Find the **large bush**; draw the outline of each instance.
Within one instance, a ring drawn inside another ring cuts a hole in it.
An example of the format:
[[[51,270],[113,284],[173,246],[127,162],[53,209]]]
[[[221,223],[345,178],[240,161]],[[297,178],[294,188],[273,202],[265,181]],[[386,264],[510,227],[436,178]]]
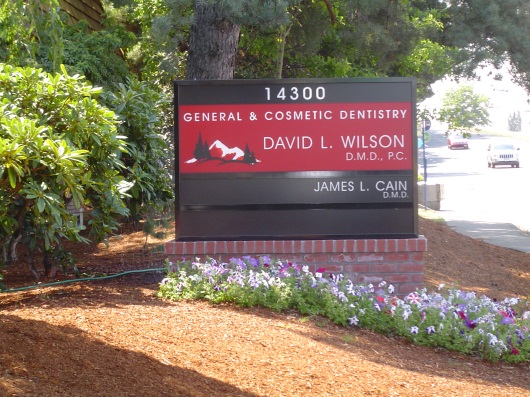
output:
[[[115,86],[113,91],[104,92],[104,103],[117,114],[120,121],[118,128],[120,134],[127,137],[127,152],[122,155],[121,159],[126,167],[123,172],[124,177],[131,184],[130,195],[126,201],[132,219],[137,222],[145,213],[148,208],[155,209],[163,206],[173,199],[173,193],[171,177],[171,168],[173,153],[168,143],[172,138],[166,129],[171,126],[169,120],[163,119],[171,102],[166,95],[150,88],[144,83],[134,79],[128,79],[126,84],[119,84]]]
[[[90,210],[89,230],[90,236],[98,240],[104,240],[117,226],[116,216],[128,213],[122,199],[127,186],[119,172],[124,167],[119,157],[125,149],[125,143],[117,133],[117,119],[114,112],[96,102],[100,90],[86,83],[82,77],[68,75],[63,67],[62,73],[54,75],[32,68],[21,68],[0,64],[0,248],[3,252],[4,261],[14,260],[16,244],[20,242],[29,249],[31,259],[38,248],[45,253],[45,263],[50,263],[52,256],[59,251],[61,238],[81,241],[80,229],[67,209],[69,202],[76,208],[85,207]]]

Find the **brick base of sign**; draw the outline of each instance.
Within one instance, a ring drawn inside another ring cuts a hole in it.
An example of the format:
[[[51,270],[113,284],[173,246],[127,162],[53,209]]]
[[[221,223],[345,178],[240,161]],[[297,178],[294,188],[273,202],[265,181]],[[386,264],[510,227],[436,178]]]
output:
[[[171,261],[204,259],[208,257],[223,261],[228,261],[234,257],[240,257],[249,255],[255,257],[266,255],[272,259],[296,263],[302,266],[307,265],[310,271],[314,272],[319,268],[325,267],[327,272],[341,274],[355,282],[366,284],[371,283],[375,286],[383,280],[395,287],[396,294],[401,297],[423,286],[424,262],[424,253],[427,249],[427,241],[423,235],[417,238],[401,239],[359,239],[337,240],[269,240],[247,241],[170,241],[165,244],[165,253]]]

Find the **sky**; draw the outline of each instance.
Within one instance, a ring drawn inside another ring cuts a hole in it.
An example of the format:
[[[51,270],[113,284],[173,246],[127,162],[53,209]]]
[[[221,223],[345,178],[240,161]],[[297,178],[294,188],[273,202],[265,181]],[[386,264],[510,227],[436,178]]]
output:
[[[491,125],[483,129],[493,129],[499,131],[508,131],[508,118],[510,114],[519,111],[521,115],[522,123],[522,133],[526,132],[530,133],[530,105],[528,102],[529,96],[523,88],[513,83],[506,67],[499,71],[492,68],[483,69],[477,72],[480,78],[479,80],[462,80],[458,83],[453,80],[446,78],[435,83],[432,87],[435,95],[420,104],[420,107],[430,109],[439,108],[445,93],[450,89],[454,89],[460,84],[472,84],[474,92],[488,97],[492,106],[490,109],[490,115]],[[503,78],[500,81],[493,78],[496,73],[501,73]],[[433,127],[436,127],[437,122],[433,122]]]

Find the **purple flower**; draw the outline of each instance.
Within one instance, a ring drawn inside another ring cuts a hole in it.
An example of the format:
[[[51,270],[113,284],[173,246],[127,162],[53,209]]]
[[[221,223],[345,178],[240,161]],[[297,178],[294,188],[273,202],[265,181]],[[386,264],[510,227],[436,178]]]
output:
[[[259,265],[259,261],[256,259],[250,256],[244,256],[243,259],[249,263],[252,267],[258,267]]]
[[[466,327],[471,328],[469,329],[474,329],[477,325],[477,323],[468,319],[466,319],[465,322]]]
[[[262,262],[264,265],[269,264],[270,264],[271,260],[269,256],[265,255],[261,257]]]

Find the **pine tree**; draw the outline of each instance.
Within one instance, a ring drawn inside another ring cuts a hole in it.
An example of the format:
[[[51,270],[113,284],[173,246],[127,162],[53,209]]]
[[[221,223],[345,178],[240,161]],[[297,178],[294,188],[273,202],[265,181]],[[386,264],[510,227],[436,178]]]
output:
[[[271,25],[278,26],[288,20],[287,6],[295,1],[284,0],[272,1],[252,0],[220,0],[216,1],[208,0],[194,1],[194,18],[191,26],[188,56],[186,68],[186,79],[190,80],[213,79],[233,79],[241,26],[245,23],[264,26]]]
[[[203,146],[201,133],[199,132],[198,140],[194,151],[194,158],[198,159],[202,159],[203,157]]]
[[[254,153],[255,152],[251,152],[247,144],[244,151],[244,156],[243,161],[246,163],[250,164],[254,164],[256,163],[256,159]]]

